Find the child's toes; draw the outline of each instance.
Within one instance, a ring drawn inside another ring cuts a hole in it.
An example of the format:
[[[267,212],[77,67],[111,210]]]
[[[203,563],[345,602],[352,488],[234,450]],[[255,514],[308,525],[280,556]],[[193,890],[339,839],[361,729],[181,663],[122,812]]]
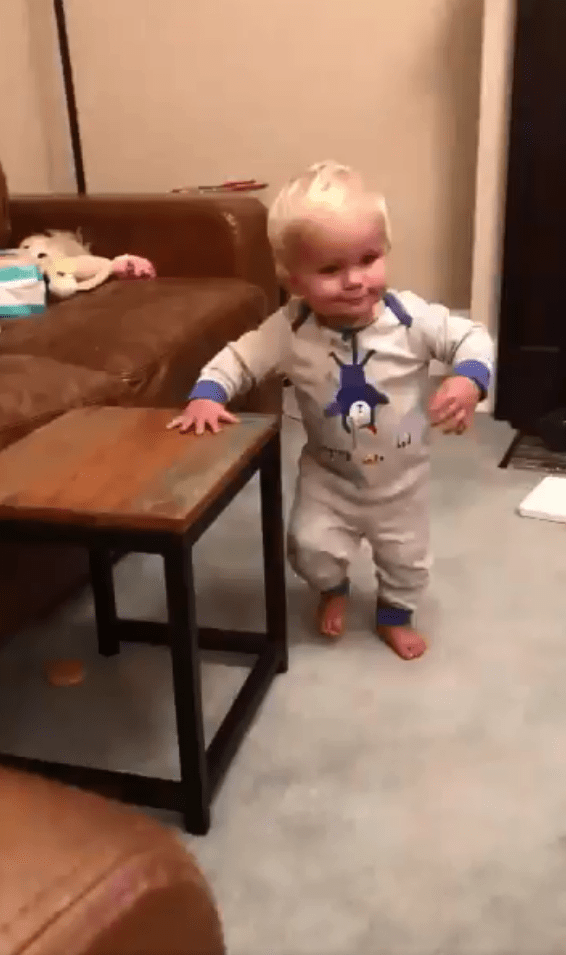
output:
[[[394,651],[401,658],[407,660],[416,659],[423,655],[427,648],[423,637],[411,627],[405,626],[378,625],[378,634]]]
[[[345,617],[346,603],[346,597],[342,596],[323,596],[320,601],[317,615],[319,632],[324,636],[335,639],[343,634]]]
[[[408,638],[405,644],[405,658],[410,659],[417,658],[423,655],[426,650],[426,645],[423,639],[420,635],[416,634],[414,635],[416,636]]]

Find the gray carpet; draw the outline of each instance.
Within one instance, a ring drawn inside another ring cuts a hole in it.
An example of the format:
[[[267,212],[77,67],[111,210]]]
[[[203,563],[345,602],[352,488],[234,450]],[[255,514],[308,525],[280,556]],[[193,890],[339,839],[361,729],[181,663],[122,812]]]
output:
[[[229,955],[563,955],[566,943],[566,543],[562,526],[518,518],[514,509],[538,478],[534,474],[496,468],[512,434],[509,429],[480,414],[473,434],[462,438],[437,438],[434,455],[434,579],[419,620],[430,637],[430,652],[419,662],[403,663],[371,635],[372,575],[366,554],[355,569],[355,594],[348,637],[336,646],[325,646],[310,633],[311,600],[299,582],[289,577],[291,669],[277,680],[216,801],[211,832],[205,839],[186,838],[213,885],[223,918]],[[0,649],[0,749],[174,776],[177,772],[169,666],[165,650],[127,646],[117,660],[98,659],[95,647],[89,594],[71,603],[57,617]],[[198,546],[196,558],[202,624],[253,628],[262,624],[257,485],[246,490]],[[154,559],[131,557],[119,567],[120,607],[124,613],[163,618],[161,567]],[[206,665],[202,674],[209,737],[242,676],[236,668]],[[55,691],[44,683],[42,661],[69,651],[87,660],[89,678],[81,688]],[[286,423],[285,481],[290,492],[301,426]]]

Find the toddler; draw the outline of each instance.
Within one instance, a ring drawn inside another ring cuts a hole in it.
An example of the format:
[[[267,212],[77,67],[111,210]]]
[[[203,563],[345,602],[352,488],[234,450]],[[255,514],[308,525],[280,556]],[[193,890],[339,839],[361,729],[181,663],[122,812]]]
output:
[[[343,165],[327,162],[315,165],[283,188],[269,212],[269,236],[280,278],[291,299],[260,326],[224,348],[203,370],[183,414],[168,426],[202,434],[206,428],[217,431],[223,423],[237,420],[224,407],[235,395],[277,370],[293,383],[307,436],[301,459],[288,536],[288,555],[293,569],[319,593],[317,621],[321,634],[333,639],[343,633],[349,588],[349,566],[364,537],[371,545],[378,583],[376,632],[404,660],[419,657],[427,646],[411,622],[429,573],[429,422],[447,432],[462,434],[470,424],[478,401],[486,396],[493,365],[493,344],[484,326],[454,315],[441,305],[429,304],[411,292],[396,293],[387,288],[386,267],[392,240],[385,200],[367,189],[358,174]],[[433,358],[450,365],[452,372],[429,401],[429,364]]]

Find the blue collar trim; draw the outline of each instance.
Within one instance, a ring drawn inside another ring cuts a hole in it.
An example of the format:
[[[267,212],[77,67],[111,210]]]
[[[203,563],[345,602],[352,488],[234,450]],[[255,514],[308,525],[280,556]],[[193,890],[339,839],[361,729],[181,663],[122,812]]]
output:
[[[391,310],[401,324],[408,328],[412,327],[413,320],[399,300],[392,293],[388,292],[383,297],[384,304]]]

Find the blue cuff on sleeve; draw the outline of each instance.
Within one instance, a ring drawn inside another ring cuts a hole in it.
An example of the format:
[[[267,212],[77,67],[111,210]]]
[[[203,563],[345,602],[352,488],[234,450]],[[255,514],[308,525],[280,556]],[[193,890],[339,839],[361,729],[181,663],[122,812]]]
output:
[[[197,382],[188,397],[188,400],[203,399],[211,400],[222,404],[226,404],[228,400],[228,396],[224,388],[216,382],[212,380],[202,380]]]
[[[480,361],[474,359],[470,359],[461,362],[453,368],[455,374],[467,377],[476,383],[481,390],[483,398],[487,394],[489,387],[491,376],[489,368]]]

